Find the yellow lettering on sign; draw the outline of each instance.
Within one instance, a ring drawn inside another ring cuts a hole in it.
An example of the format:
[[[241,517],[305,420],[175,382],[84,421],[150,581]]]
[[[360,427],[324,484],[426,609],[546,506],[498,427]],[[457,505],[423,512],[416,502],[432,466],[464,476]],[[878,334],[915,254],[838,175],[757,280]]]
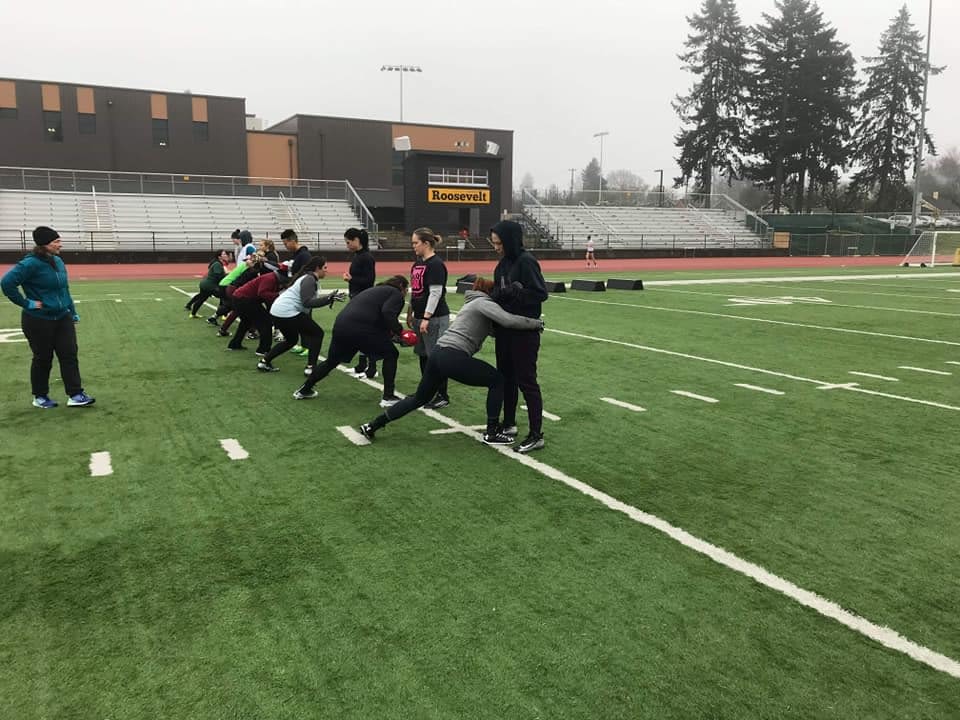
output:
[[[428,202],[433,203],[464,204],[474,205],[479,204],[490,204],[490,189],[471,189],[436,187],[430,187],[428,190]]]

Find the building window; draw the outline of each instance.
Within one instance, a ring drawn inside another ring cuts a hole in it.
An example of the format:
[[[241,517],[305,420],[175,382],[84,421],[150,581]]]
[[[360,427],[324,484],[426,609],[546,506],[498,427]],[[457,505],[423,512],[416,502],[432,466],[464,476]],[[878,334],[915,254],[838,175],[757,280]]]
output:
[[[0,119],[17,119],[17,108],[0,108]]]
[[[485,169],[455,168],[449,168],[429,167],[428,172],[428,184],[435,185],[489,187],[489,172]]]
[[[84,135],[89,135],[96,134],[96,115],[91,113],[78,113],[78,124],[79,134]]]
[[[403,151],[392,150],[392,185],[399,186],[404,184],[404,170],[403,165],[404,157],[407,153]]]
[[[168,120],[164,119],[153,119],[152,123],[153,145],[157,147],[167,147],[169,143],[168,124]]]
[[[46,140],[50,142],[63,142],[62,115],[60,111],[43,111],[43,118]]]
[[[205,142],[209,140],[209,129],[208,122],[194,121],[193,124],[193,132],[194,140],[200,142]]]

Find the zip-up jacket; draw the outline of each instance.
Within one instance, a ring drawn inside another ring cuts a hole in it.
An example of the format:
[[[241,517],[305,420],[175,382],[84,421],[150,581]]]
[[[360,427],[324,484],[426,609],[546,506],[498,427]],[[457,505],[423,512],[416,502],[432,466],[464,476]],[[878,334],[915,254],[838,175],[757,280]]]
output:
[[[233,296],[234,300],[240,299],[247,300],[258,300],[270,307],[279,295],[279,279],[277,273],[273,272],[269,272],[253,279],[236,289]]]
[[[501,240],[504,253],[494,271],[494,283],[501,288],[508,288],[515,282],[522,284],[522,289],[511,297],[504,307],[510,312],[529,317],[538,318],[542,312],[542,303],[548,299],[545,282],[539,264],[535,257],[522,246],[522,230],[518,223],[507,221],[502,221],[492,228]]]
[[[24,312],[34,317],[51,320],[57,320],[69,315],[76,314],[74,303],[69,291],[67,273],[65,265],[59,256],[50,255],[49,260],[31,252],[7,272],[0,281],[3,293],[15,304],[23,308]],[[37,308],[30,308],[39,300],[43,307]],[[24,295],[19,291],[22,287]]]
[[[338,315],[334,324],[334,333],[340,328],[349,327],[351,331],[366,331],[370,333],[385,332],[398,335],[402,330],[398,317],[404,306],[403,292],[390,285],[378,285],[361,292],[350,301]]]

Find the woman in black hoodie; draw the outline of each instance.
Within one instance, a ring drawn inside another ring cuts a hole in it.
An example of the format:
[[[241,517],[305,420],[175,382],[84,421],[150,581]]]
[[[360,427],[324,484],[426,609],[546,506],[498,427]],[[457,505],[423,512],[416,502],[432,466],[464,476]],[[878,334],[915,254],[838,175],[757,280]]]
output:
[[[516,434],[516,411],[519,394],[522,393],[527,406],[529,425],[528,435],[514,450],[522,454],[544,447],[542,424],[543,404],[541,392],[537,379],[537,363],[540,344],[540,333],[536,331],[496,328],[496,353],[497,367],[505,376],[503,432]],[[500,221],[491,230],[490,242],[501,258],[494,272],[495,291],[494,296],[504,309],[511,313],[533,318],[540,318],[542,305],[548,296],[544,279],[538,261],[522,245],[522,227],[513,221]]]
[[[343,279],[348,282],[348,293],[351,300],[362,291],[374,286],[376,275],[376,262],[369,250],[369,238],[367,230],[350,227],[345,231],[344,236],[347,249],[353,253],[349,270],[343,274]],[[361,353],[353,373],[358,378],[366,377],[371,380],[377,377],[376,358],[368,357]]]

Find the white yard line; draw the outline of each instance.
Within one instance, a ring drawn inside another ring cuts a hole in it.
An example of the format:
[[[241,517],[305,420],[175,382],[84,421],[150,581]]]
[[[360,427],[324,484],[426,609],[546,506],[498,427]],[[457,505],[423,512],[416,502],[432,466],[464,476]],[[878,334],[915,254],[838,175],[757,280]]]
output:
[[[833,384],[828,382],[761,368],[754,367],[726,361],[648,346],[551,328],[547,328],[544,332],[585,339],[661,354],[674,357],[679,357],[742,370],[814,384],[821,388],[828,389],[845,389],[850,391],[933,407],[960,412],[960,407],[914,398],[883,393],[860,388],[856,383],[844,384]]]
[[[110,476],[113,472],[111,457],[110,452],[95,452],[91,454],[89,464],[90,473],[92,477]]]
[[[910,280],[960,277],[960,273],[951,272],[924,275],[916,274],[881,274],[836,276],[832,275],[820,276],[764,277],[709,278],[705,279],[673,280],[656,280],[644,281],[644,287],[658,287],[692,285],[767,283],[797,283],[817,281],[839,281],[885,279]]]
[[[845,289],[826,286],[828,287],[806,288],[804,292],[857,294],[875,296],[902,298],[920,299],[940,301],[946,300],[955,301],[960,301],[960,298],[952,298],[940,296],[917,295],[906,293],[892,293],[880,292],[858,289]],[[768,288],[789,290],[793,291],[797,288],[780,286],[768,284],[759,284],[761,287]],[[831,283],[832,286],[837,283]]]
[[[522,464],[553,480],[560,482],[600,502],[608,508],[627,515],[630,519],[663,533],[688,548],[704,555],[718,563],[792,599],[888,648],[898,651],[928,666],[960,679],[960,662],[911,641],[889,628],[875,624],[842,608],[837,604],[771,573],[760,566],[743,559],[717,546],[704,541],[656,516],[635,508],[527,455],[516,453],[510,447],[488,446],[505,458]],[[470,426],[465,426],[435,411],[421,408],[424,413],[446,426],[478,441],[481,436]],[[364,382],[382,392],[383,385],[365,378]],[[351,368],[337,368],[346,373],[352,373]],[[658,351],[672,355],[682,354],[662,350]],[[733,365],[720,361],[706,360],[726,365]]]
[[[169,287],[174,290],[188,297],[193,297],[194,293],[189,292],[181,289],[175,286],[170,285]],[[217,306],[213,305],[208,302],[204,302],[204,306],[208,307],[216,312]]]
[[[560,417],[554,414],[550,413],[545,410],[542,411],[542,416],[547,419],[553,421],[560,421],[561,419]],[[527,411],[528,407],[525,405],[521,405],[521,410]]]
[[[899,378],[890,377],[881,375],[862,372],[854,371],[849,371],[848,374],[875,379],[886,381],[895,382],[899,382]]]
[[[600,400],[604,402],[636,412],[646,412],[646,408],[612,398],[606,397],[601,397]]]
[[[960,362],[956,361],[946,361],[945,364],[954,365],[960,365]]]
[[[719,401],[715,398],[696,394],[688,391],[680,390],[671,390],[670,392],[676,395],[698,400],[709,403],[718,403]]]
[[[249,454],[240,444],[236,439],[221,439],[219,442],[226,453],[231,460],[243,460],[248,458]]]
[[[349,426],[338,426],[336,429],[353,444],[359,446],[369,445],[370,441],[357,430]]]
[[[944,376],[951,376],[952,372],[929,369],[911,366],[898,366],[898,369],[900,369],[929,374]]]
[[[785,392],[773,389],[753,385],[742,383],[734,383],[735,386],[751,390],[774,395],[781,396],[785,395]]]
[[[960,678],[960,662],[909,640],[890,628],[879,625],[844,609],[840,605],[774,574],[718,546],[701,539],[659,517],[627,504],[530,456],[513,452],[510,447],[489,446],[505,458],[523,464],[548,478],[559,482],[599,502],[610,509],[622,513],[633,520],[666,535],[685,547],[703,555],[720,564],[819,613],[888,648],[906,655],[921,663],[954,677]],[[475,439],[478,435],[468,427],[432,411],[426,411],[441,422]]]
[[[428,432],[432,435],[454,434],[462,432],[459,428],[443,428],[439,429],[435,429]],[[469,430],[480,431],[484,431],[487,427],[484,425],[479,425],[477,426],[468,426]]]
[[[827,331],[868,336],[954,346],[960,347],[960,342],[885,333],[804,323],[800,323],[722,313],[644,305],[559,296],[552,296],[560,300],[617,306],[639,309],[732,319],[736,320]]]

